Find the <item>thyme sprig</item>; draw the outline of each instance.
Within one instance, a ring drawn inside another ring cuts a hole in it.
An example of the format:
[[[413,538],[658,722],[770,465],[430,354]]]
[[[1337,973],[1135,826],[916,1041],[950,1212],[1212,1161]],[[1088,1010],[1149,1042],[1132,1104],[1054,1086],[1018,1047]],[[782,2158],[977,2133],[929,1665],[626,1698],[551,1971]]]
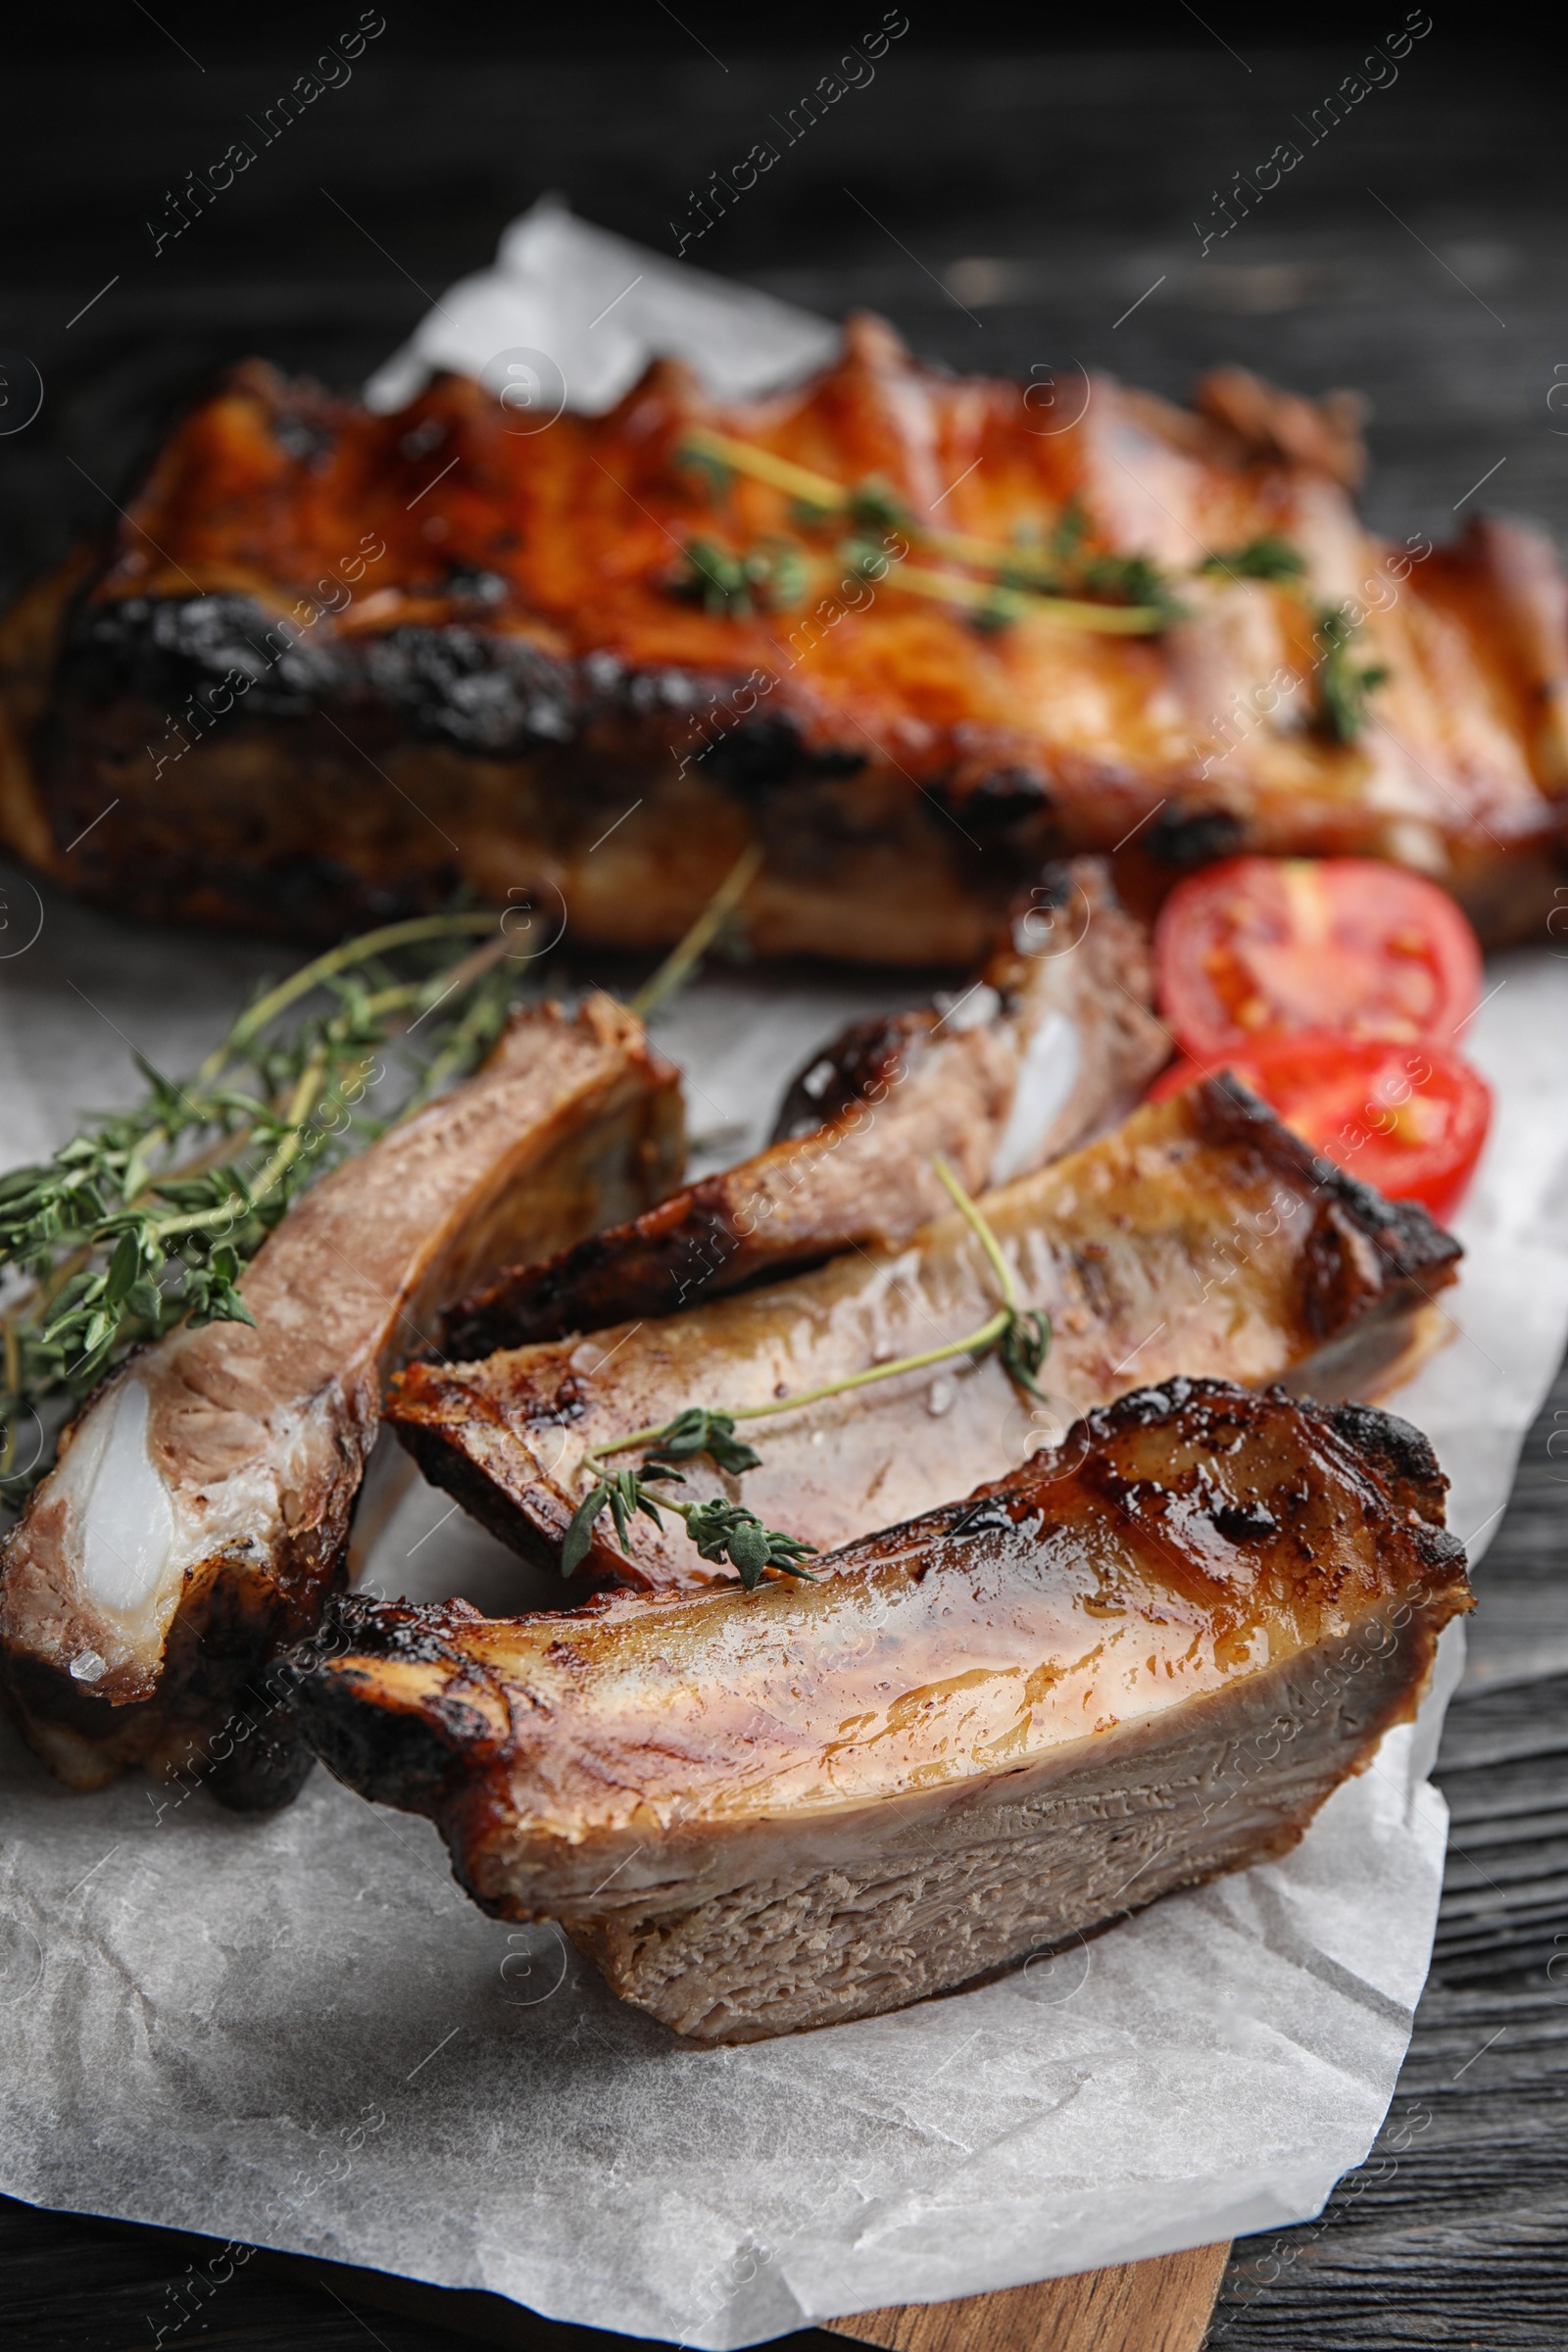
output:
[[[1315,615],[1315,640],[1320,652],[1318,667],[1318,724],[1323,735],[1332,743],[1346,746],[1354,742],[1365,724],[1367,696],[1387,682],[1391,673],[1385,665],[1356,666],[1349,653],[1357,628],[1339,608],[1322,608]]]
[[[1085,531],[1082,511],[1070,505],[1049,547],[994,541],[973,534],[938,529],[912,514],[897,493],[875,477],[849,486],[751,443],[706,428],[693,428],[679,446],[677,461],[696,469],[714,494],[721,496],[740,473],[785,493],[795,524],[806,531],[847,522],[852,528],[850,566],[857,569],[854,551],[868,532],[897,532],[926,554],[966,565],[969,572],[945,572],[904,562],[864,576],[889,577],[905,592],[966,608],[979,627],[994,630],[1030,615],[1074,628],[1120,634],[1154,634],[1167,628],[1184,613],[1174,592],[1148,558],[1101,557],[1097,565],[1080,563],[1073,578],[1061,576]],[[708,611],[740,617],[776,595],[770,587],[754,594],[748,567],[757,566],[759,582],[770,580],[780,542],[762,542],[744,555],[694,539],[685,549],[673,592],[702,601]],[[787,574],[798,603],[810,576],[801,550],[801,571]]]
[[[395,1051],[401,1065],[397,1115],[404,1116],[480,1060],[503,1027],[514,980],[501,965],[511,948],[492,911],[464,910],[386,925],[318,956],[248,1005],[193,1077],[175,1083],[136,1055],[148,1091],[135,1107],[102,1116],[46,1161],[0,1177],[0,1480],[14,1497],[49,1467],[41,1418],[37,1458],[18,1462],[17,1426],[55,1399],[78,1399],[134,1348],[182,1324],[252,1320],[238,1287],[243,1269],[297,1197],[326,1169],[391,1123],[368,1110],[368,1096],[388,1074],[382,1055]],[[280,1030],[282,1018],[319,991],[328,1005]],[[454,956],[452,950],[483,932],[492,938]]]
[[[676,458],[702,474],[716,497],[725,494],[739,475],[762,481],[789,497],[791,518],[803,531],[849,524],[837,558],[852,575],[890,582],[904,592],[962,609],[978,631],[994,635],[1030,616],[1094,632],[1143,636],[1164,633],[1189,614],[1172,579],[1146,555],[1096,554],[1088,547],[1088,519],[1075,497],[1064,504],[1050,533],[1004,542],[935,527],[915,514],[880,480],[847,485],[753,444],[699,427],[682,442]],[[1318,732],[1333,744],[1350,745],[1365,725],[1367,697],[1390,677],[1384,665],[1357,667],[1348,656],[1353,627],[1336,609],[1313,609],[1312,619],[1318,654]],[[692,541],[676,592],[698,597],[710,612],[743,615],[768,601],[784,542],[763,542],[744,556]],[[1210,554],[1195,566],[1193,576],[1249,578],[1279,583],[1306,595],[1307,563],[1299,550],[1279,533],[1265,532],[1233,549]],[[907,550],[967,567],[949,571],[888,554],[867,532],[901,532]],[[794,602],[803,601],[811,581],[810,557],[803,548],[787,571]]]
[[[749,1507],[721,1496],[691,1503],[650,1488],[653,1480],[683,1482],[683,1474],[654,1461],[641,1468],[605,1472],[574,1515],[563,1546],[563,1576],[571,1575],[589,1549],[593,1525],[608,1505],[623,1551],[627,1549],[630,1515],[639,1511],[662,1527],[662,1507],[683,1518],[688,1536],[703,1558],[715,1562],[727,1560],[737,1569],[745,1589],[754,1591],[768,1569],[813,1581],[803,1563],[817,1547],[781,1532],[768,1529]]]
[[[740,554],[712,540],[694,538],[685,545],[670,581],[671,592],[719,617],[747,617],[758,608],[774,612],[790,610],[802,604],[809,586],[809,571],[803,551],[786,539],[768,538]]]
[[[1236,576],[1279,581],[1298,580],[1305,575],[1305,560],[1293,544],[1277,534],[1263,534],[1229,552],[1211,554],[1197,567],[1200,574]]]
[[[920,1370],[965,1353],[977,1359],[995,1348],[1010,1380],[1033,1396],[1043,1396],[1036,1382],[1052,1342],[1049,1315],[1021,1307],[1010,1268],[989,1222],[944,1159],[936,1159],[936,1173],[982,1245],[1002,1294],[1002,1304],[977,1330],[939,1347],[863,1369],[799,1393],[760,1404],[715,1408],[690,1405],[667,1422],[640,1429],[587,1449],[578,1468],[595,1482],[572,1515],[562,1549],[562,1575],[568,1578],[587,1556],[597,1521],[608,1508],[622,1551],[627,1552],[631,1520],[639,1512],[661,1527],[662,1509],[684,1518],[688,1535],[704,1559],[729,1559],[750,1592],[768,1570],[812,1581],[803,1563],[817,1547],[767,1526],[744,1504],[721,1499],[685,1503],[662,1491],[670,1483],[685,1483],[677,1464],[705,1454],[721,1470],[736,1476],[761,1465],[762,1455],[735,1435],[737,1421],[776,1417],[861,1387]],[[645,1453],[641,1469],[611,1470],[607,1456],[639,1448]]]

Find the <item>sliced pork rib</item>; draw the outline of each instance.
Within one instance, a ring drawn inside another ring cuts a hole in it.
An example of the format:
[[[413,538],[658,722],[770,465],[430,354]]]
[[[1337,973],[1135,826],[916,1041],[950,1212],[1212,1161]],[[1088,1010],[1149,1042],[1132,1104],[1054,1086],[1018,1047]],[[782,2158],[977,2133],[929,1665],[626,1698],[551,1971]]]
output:
[[[591,1237],[550,1263],[514,1267],[462,1302],[447,1320],[446,1351],[471,1356],[703,1302],[754,1280],[861,1245],[899,1245],[949,1204],[931,1162],[945,1154],[972,1193],[1013,1179],[1085,1142],[1129,1112],[1169,1054],[1168,1038],[1152,1014],[1152,978],[1146,929],[1119,906],[1102,860],[1084,858],[1054,867],[1013,906],[1004,934],[973,984],[952,1003],[857,1024],[809,1063],[787,1095],[773,1145],[735,1167],[687,1187],[630,1223]]]
[[[1095,1931],[1169,1892],[1288,1850],[1336,1785],[1365,1765],[1386,1728],[1414,1714],[1444,1623],[1471,1605],[1461,1544],[1443,1531],[1444,1481],[1420,1433],[1369,1407],[1324,1408],[1213,1381],[1177,1380],[1124,1396],[975,1498],[876,1535],[820,1562],[821,1582],[652,1599],[624,1594],[572,1614],[487,1621],[466,1606],[341,1602],[334,1637],[295,1676],[306,1735],[334,1773],[367,1795],[433,1818],[466,1888],[494,1915],[559,1919],[619,1995],[694,2038],[736,2042],[889,2010]]]
[[[26,1738],[57,1776],[79,1788],[98,1786],[130,1761],[207,1771],[220,1794],[240,1806],[280,1801],[307,1761],[264,1703],[259,1723],[241,1693],[269,1651],[309,1632],[335,1579],[388,1373],[433,1335],[436,1312],[483,1270],[526,1250],[543,1252],[656,1197],[680,1175],[683,1124],[677,1072],[649,1049],[642,1026],[605,997],[568,1018],[553,1005],[517,1014],[482,1072],[322,1180],[295,1205],[247,1269],[241,1288],[256,1326],[227,1322],[174,1332],[120,1369],[89,1401],[0,1553],[0,1651],[5,1689]]]
[[[603,416],[566,413],[533,433],[478,380],[439,374],[400,413],[379,415],[246,364],[175,425],[105,544],[37,586],[0,628],[0,835],[38,868],[122,912],[337,935],[448,899],[455,878],[497,903],[514,886],[560,890],[576,939],[625,951],[678,941],[751,843],[766,853],[745,909],[757,953],[914,966],[977,961],[1013,889],[1050,855],[1118,852],[1157,893],[1189,865],[1225,853],[1384,856],[1442,878],[1494,942],[1531,937],[1553,907],[1568,818],[1568,643],[1560,569],[1544,533],[1488,521],[1444,549],[1368,533],[1346,491],[1358,458],[1348,401],[1308,403],[1227,368],[1200,387],[1197,414],[1098,375],[1068,384],[1045,422],[1034,385],[937,371],[862,316],[824,373],[753,402],[714,402],[689,368],[662,359]],[[1016,608],[1004,627],[976,627],[972,597],[1009,554],[1048,586],[1063,539],[1078,543],[1057,585],[1142,596],[1154,568],[1182,612],[1153,636],[1086,630],[1050,606]],[[881,507],[855,548],[843,514],[808,525],[782,460]],[[1359,728],[1331,694],[1325,610],[1355,626],[1351,671],[1383,674]],[[706,593],[697,572],[711,561],[780,563],[802,594]],[[728,481],[693,458],[714,431],[753,453]],[[1301,577],[1252,577],[1258,540],[1293,549]]]
[[[1318,1159],[1254,1099],[1223,1077],[1138,1111],[1109,1137],[986,1198],[984,1208],[1012,1268],[1023,1306],[1050,1311],[1054,1341],[1040,1378],[1055,1404],[1035,1414],[996,1359],[956,1358],[743,1428],[765,1457],[744,1480],[744,1498],[769,1525],[829,1548],[997,1476],[1074,1415],[1147,1380],[1185,1371],[1262,1385],[1279,1379],[1328,1397],[1376,1395],[1408,1370],[1444,1327],[1430,1296],[1453,1279],[1460,1249],[1418,1208],[1392,1205]],[[808,1273],[674,1316],[496,1354],[479,1363],[413,1364],[394,1385],[387,1413],[425,1473],[523,1553],[549,1564],[589,1483],[580,1470],[586,1448],[666,1421],[688,1405],[754,1406],[959,1339],[988,1321],[997,1303],[996,1278],[967,1224],[952,1212],[897,1250],[852,1252]],[[594,1577],[662,1587],[711,1578],[678,1522],[636,1518],[626,1558],[602,1519],[584,1569]],[[684,1493],[720,1492],[722,1483],[699,1461]]]

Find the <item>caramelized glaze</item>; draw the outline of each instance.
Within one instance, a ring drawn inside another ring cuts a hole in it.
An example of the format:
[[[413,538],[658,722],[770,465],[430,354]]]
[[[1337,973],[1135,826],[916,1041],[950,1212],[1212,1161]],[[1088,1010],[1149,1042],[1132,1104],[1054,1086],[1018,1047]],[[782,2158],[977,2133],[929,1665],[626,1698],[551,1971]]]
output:
[[[562,1917],[622,1990],[685,2030],[731,2037],[890,2005],[1005,1956],[1017,1918],[991,1939],[960,1892],[965,1872],[1000,1870],[1003,1892],[1039,1881],[1042,1852],[1068,1882],[1088,1846],[1113,1871],[1117,1836],[1138,1835],[1148,1876],[1121,1906],[1289,1845],[1323,1797],[1419,1699],[1442,1624],[1470,1604],[1461,1545],[1441,1531],[1443,1481],[1419,1433],[1364,1406],[1332,1411],[1216,1382],[1178,1380],[1125,1396],[979,1495],[863,1541],[823,1561],[820,1582],[656,1600],[622,1594],[571,1615],[487,1622],[463,1604],[342,1603],[334,1635],[295,1675],[308,1736],[334,1771],[369,1796],[432,1815],[470,1892],[505,1917]],[[886,1873],[904,1886],[925,1871],[914,1947],[875,1950]],[[1278,1708],[1270,1741],[1227,1788],[1239,1738]],[[680,1956],[708,1989],[675,1989]],[[795,1954],[781,1973],[763,1925]],[[842,1947],[847,1982],[826,1961]]]
[[[808,384],[739,407],[711,403],[684,368],[660,363],[610,415],[524,433],[475,381],[442,376],[397,416],[376,416],[248,365],[174,430],[84,594],[65,579],[47,619],[18,617],[7,697],[18,741],[0,761],[0,807],[12,842],[81,887],[150,910],[338,929],[374,903],[429,904],[461,878],[500,899],[524,886],[561,890],[582,938],[646,947],[679,936],[751,838],[768,851],[747,916],[759,949],[910,962],[977,958],[1010,883],[1047,854],[1119,846],[1147,889],[1222,851],[1382,854],[1442,875],[1490,935],[1521,934],[1549,898],[1568,787],[1568,643],[1562,583],[1547,542],[1515,525],[1477,523],[1451,548],[1391,547],[1362,530],[1347,495],[1348,444],[1327,414],[1231,372],[1188,414],[1096,376],[1078,419],[1045,432],[1023,386],[922,368],[878,322],[851,321],[843,360]],[[1090,558],[1149,557],[1172,578],[1188,616],[1156,637],[1095,635],[1035,611],[989,634],[964,611],[846,570],[841,526],[804,533],[785,492],[741,474],[721,494],[681,454],[704,425],[854,486],[875,481],[916,518],[1005,545],[1083,513]],[[786,611],[711,612],[679,593],[684,548],[703,539],[741,554],[782,533],[813,551],[806,601]],[[1365,612],[1353,663],[1389,672],[1354,742],[1339,742],[1324,721],[1313,615],[1351,597]],[[1288,539],[1307,566],[1298,587],[1199,566],[1261,537]]]

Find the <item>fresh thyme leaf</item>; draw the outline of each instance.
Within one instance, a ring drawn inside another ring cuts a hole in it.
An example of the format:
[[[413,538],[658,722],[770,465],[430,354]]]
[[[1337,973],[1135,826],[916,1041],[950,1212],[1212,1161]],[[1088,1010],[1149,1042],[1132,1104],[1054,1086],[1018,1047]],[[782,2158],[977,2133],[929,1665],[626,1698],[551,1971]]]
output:
[[[645,1465],[645,1475],[652,1474],[654,1464],[671,1464],[707,1452],[719,1469],[738,1475],[760,1465],[762,1457],[750,1446],[734,1438],[735,1416],[702,1407],[688,1407],[667,1424],[657,1440]],[[662,1466],[661,1475],[670,1475]]]
[[[747,1591],[754,1590],[768,1567],[813,1582],[801,1563],[817,1551],[815,1546],[766,1527],[748,1507],[718,1497],[700,1504],[685,1507],[687,1532],[702,1557],[716,1562],[727,1558],[735,1566]]]
[[[1019,596],[1003,580],[988,601],[972,610],[968,616],[971,627],[983,634],[997,634],[1012,625],[1027,607]]]
[[[43,1163],[0,1178],[0,1495],[16,1499],[51,1466],[52,1447],[18,1471],[15,1431],[27,1412],[79,1398],[135,1346],[158,1339],[182,1322],[252,1321],[237,1286],[246,1264],[300,1193],[386,1123],[368,1116],[367,1097],[394,1057],[413,1092],[404,1111],[477,1064],[505,1020],[513,984],[494,948],[472,949],[474,933],[493,927],[495,917],[464,911],[389,926],[321,956],[245,1009],[199,1073],[176,1083],[137,1054],[147,1093],[135,1107],[100,1118]],[[280,1017],[317,989],[329,1004],[280,1031]],[[417,1019],[416,1051],[400,1043],[405,1025]]]
[[[699,476],[712,499],[716,502],[726,497],[735,478],[734,469],[713,452],[701,446],[683,443],[675,452],[675,463],[684,469]]]
[[[891,559],[881,541],[862,535],[856,535],[841,541],[837,552],[839,561],[849,576],[879,581],[887,576]]]
[[[562,1548],[562,1574],[564,1578],[571,1576],[589,1550],[594,1526],[609,1500],[610,1493],[608,1484],[602,1481],[593,1488],[578,1506],[568,1527]]]
[[[1052,1329],[1049,1315],[1042,1310],[1017,1312],[999,1344],[999,1355],[1010,1379],[1018,1386],[1037,1398],[1044,1396],[1035,1379],[1044,1362],[1052,1342]]]
[[[748,584],[760,602],[769,611],[793,610],[804,601],[809,589],[809,573],[803,552],[788,540],[774,538],[758,543],[746,556],[744,568]]]
[[[662,1520],[657,1499],[643,1490],[642,1479],[650,1474],[627,1469],[606,1473],[574,1512],[562,1547],[562,1577],[570,1577],[590,1549],[593,1528],[608,1506],[622,1552],[627,1552],[631,1517],[639,1511],[661,1527]],[[664,1496],[667,1506],[678,1510],[683,1507]],[[652,1475],[679,1476],[665,1471]]]
[[[694,539],[687,542],[671,585],[674,595],[699,603],[708,613],[722,617],[744,617],[752,612],[752,595],[744,558],[710,540]]]
[[[1291,543],[1278,535],[1263,534],[1233,551],[1208,556],[1197,568],[1200,574],[1229,574],[1267,580],[1288,580],[1301,578],[1307,569],[1304,559]]]
[[[659,1500],[682,1517],[700,1556],[715,1562],[727,1559],[737,1570],[746,1589],[753,1590],[770,1567],[798,1577],[809,1576],[800,1563],[817,1548],[782,1532],[768,1529],[748,1507],[721,1497],[688,1505],[665,1495],[657,1499],[643,1489],[649,1476],[672,1477],[680,1474],[648,1466],[640,1473],[629,1469],[606,1474],[585,1496],[572,1517],[562,1548],[562,1574],[569,1578],[589,1553],[594,1527],[608,1506],[623,1552],[627,1551],[630,1517],[639,1510],[662,1526]],[[753,1455],[750,1467],[760,1458]]]
[[[572,1517],[563,1548],[563,1574],[570,1575],[588,1552],[593,1527],[608,1504],[624,1549],[631,1511],[641,1508],[660,1525],[660,1513],[643,1483],[649,1480],[684,1483],[674,1464],[706,1452],[719,1468],[738,1474],[760,1465],[761,1455],[733,1436],[737,1419],[770,1416],[968,1352],[978,1357],[995,1348],[1012,1382],[1037,1397],[1043,1395],[1035,1382],[1053,1340],[1049,1315],[1019,1306],[1014,1277],[993,1230],[944,1160],[936,1159],[935,1170],[981,1243],[1003,1296],[1000,1307],[978,1330],[918,1355],[888,1361],[791,1396],[729,1411],[690,1405],[665,1424],[633,1431],[588,1450],[581,1466],[598,1480]],[[809,1575],[800,1564],[816,1546],[766,1526],[748,1507],[720,1496],[690,1503],[662,1494],[657,1500],[684,1520],[689,1537],[705,1559],[729,1559],[750,1591],[769,1568],[802,1577]],[[645,1450],[642,1471],[607,1471],[602,1455],[635,1447]]]
[[[767,610],[789,610],[804,600],[810,581],[804,555],[791,541],[776,538],[761,540],[742,555],[707,539],[692,539],[687,543],[670,584],[672,594],[699,604],[716,617],[747,618],[759,605]]]
[[[1083,563],[1078,576],[1084,590],[1121,603],[1151,608],[1159,613],[1166,625],[1185,617],[1188,608],[1181,603],[1166,575],[1148,557],[1141,555],[1129,557],[1103,555]]]
[[[999,567],[999,586],[1003,591],[1021,590],[1067,598],[1088,597],[1152,609],[1163,628],[1186,616],[1187,608],[1181,602],[1169,577],[1146,555],[1088,554],[1089,519],[1075,497],[1063,507],[1048,539],[1034,550],[1020,542],[1015,557]]]
[[[1357,630],[1338,608],[1324,608],[1316,615],[1315,640],[1321,652],[1318,665],[1319,726],[1329,741],[1343,746],[1354,742],[1366,721],[1366,696],[1388,682],[1390,671],[1382,664],[1357,669],[1350,658],[1350,647]]]
[[[227,1247],[215,1251],[208,1266],[194,1268],[186,1279],[184,1294],[187,1304],[186,1320],[194,1329],[216,1321],[238,1321],[254,1326],[254,1320],[236,1287],[239,1270],[237,1251]]]
[[[863,530],[906,530],[911,527],[911,517],[906,505],[888,485],[873,477],[857,486],[850,494],[847,503],[847,517]]]
[[[1077,557],[1088,532],[1088,518],[1077,497],[1070,497],[1062,508],[1050,537],[1049,548],[1053,560],[1063,566],[1072,564]]]

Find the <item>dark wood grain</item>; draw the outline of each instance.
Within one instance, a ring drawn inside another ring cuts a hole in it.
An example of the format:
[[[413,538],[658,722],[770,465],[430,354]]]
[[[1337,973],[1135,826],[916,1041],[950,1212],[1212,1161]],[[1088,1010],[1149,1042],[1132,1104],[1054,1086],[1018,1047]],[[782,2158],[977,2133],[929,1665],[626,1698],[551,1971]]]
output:
[[[1452,1832],[1433,1969],[1392,2113],[1367,2163],[1341,2183],[1319,2223],[1237,2245],[1208,2342],[1229,2352],[1397,2352],[1452,2342],[1541,2352],[1563,2343],[1568,2297],[1568,1676],[1549,1642],[1536,1662],[1516,1634],[1536,1606],[1558,1602],[1568,1531],[1568,1365],[1529,1438],[1509,1512],[1480,1570],[1471,1673],[1450,1709],[1437,1774],[1452,1811]],[[1494,1613],[1509,1629],[1501,1642],[1488,1632]]]
[[[1561,96],[1542,35],[1520,11],[1439,20],[1388,92],[1368,98],[1234,234],[1201,259],[1193,220],[1350,70],[1384,22],[1361,11],[1313,12],[1313,49],[1269,47],[1270,24],[1209,6],[1152,48],[1151,12],[1118,15],[1119,51],[1041,55],[964,50],[961,15],[931,16],[879,69],[690,258],[829,313],[864,303],[890,314],[921,351],[956,367],[1014,372],[1083,361],[1179,396],[1201,368],[1234,359],[1307,391],[1351,382],[1373,395],[1371,517],[1386,530],[1449,532],[1482,503],[1568,526],[1568,419],[1545,405],[1568,352],[1568,201],[1559,168]],[[188,238],[154,264],[141,222],[166,188],[307,59],[323,31],[318,12],[200,12],[163,0],[153,14],[207,71],[123,7],[34,19],[0,89],[10,225],[0,337],[41,367],[47,394],[37,427],[0,443],[0,595],[99,522],[172,410],[216,366],[252,349],[351,385],[417,320],[430,294],[489,258],[499,226],[547,186],[562,187],[584,213],[666,251],[685,191],[822,72],[848,31],[844,11],[792,11],[789,55],[760,56],[756,24],[680,0],[681,27],[622,10],[533,50],[521,35],[478,57],[473,28],[444,9],[396,10],[348,89],[323,101]],[[1566,1376],[1531,1436],[1512,1504],[1481,1573],[1471,1679],[1451,1710],[1441,1767],[1455,1825],[1434,1971],[1391,2120],[1370,2162],[1342,2184],[1319,2223],[1237,2247],[1208,2340],[1228,2352],[1352,2352],[1454,2344],[1562,2352],[1568,2303],[1568,1579],[1563,1565],[1568,1416]],[[0,2335],[15,2352],[111,2352],[150,2345],[213,2257],[202,2242],[0,2202]],[[203,2300],[169,2345],[431,2347],[480,2339],[581,2352],[603,2340],[494,2304],[258,2257]],[[66,321],[115,272],[121,282],[74,327]]]

